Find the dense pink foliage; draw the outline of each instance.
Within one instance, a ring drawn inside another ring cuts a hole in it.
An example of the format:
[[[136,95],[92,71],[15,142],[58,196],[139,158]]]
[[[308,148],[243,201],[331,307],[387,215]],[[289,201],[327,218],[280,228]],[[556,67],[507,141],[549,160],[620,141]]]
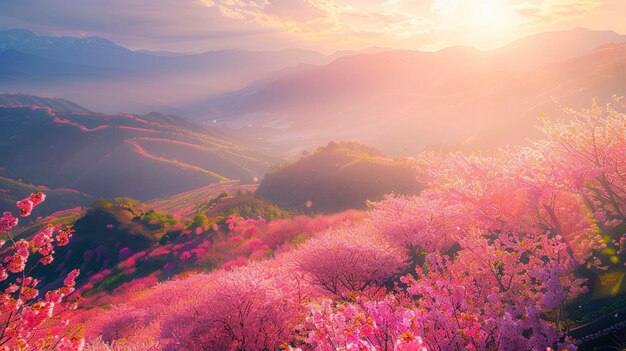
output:
[[[255,264],[230,271],[220,271],[207,275],[197,275],[186,279],[170,281],[138,295],[136,291],[125,296],[128,304],[118,306],[104,313],[100,311],[97,316],[90,315],[90,330],[97,330],[92,336],[99,335],[105,343],[124,338],[139,340],[147,336],[160,339],[160,350],[258,350],[273,349],[280,344],[295,337],[294,325],[304,321],[305,310],[303,302],[310,294],[300,278],[283,268],[277,261],[268,261],[263,264]],[[155,299],[159,300],[159,304],[154,304]]]
[[[337,297],[345,296],[351,292],[370,295],[380,290],[381,285],[395,274],[399,273],[405,262],[403,255],[392,247],[382,239],[369,234],[374,229],[365,226],[355,229],[343,228],[310,240],[298,252],[297,262],[299,269],[307,274],[307,279],[312,285],[317,286]]]
[[[415,261],[417,275],[404,277],[408,293],[417,299],[413,308],[415,330],[407,330],[422,336],[425,345],[431,350],[542,349],[547,347],[574,348],[560,324],[566,321],[565,304],[586,291],[585,280],[575,274],[581,265],[592,268],[601,263],[603,249],[616,242],[609,239],[623,234],[626,177],[624,177],[626,147],[625,116],[612,109],[595,105],[591,111],[587,111],[568,123],[547,124],[544,128],[547,138],[531,147],[503,150],[492,156],[454,154],[447,157],[426,154],[420,161],[429,187],[417,198],[391,198],[375,206],[372,216],[385,237],[406,249]],[[330,316],[323,325],[315,324],[319,331],[332,326],[335,320]]]
[[[331,300],[322,300],[312,308],[311,314],[306,323],[306,328],[311,331],[306,335],[305,343],[320,351],[349,350],[396,351],[426,351],[422,338],[415,333],[422,331],[416,328],[416,312],[401,305],[392,294],[379,301],[374,301],[358,299],[352,303],[340,303],[336,304]]]
[[[324,218],[313,220],[302,218],[265,223],[233,217],[227,220],[228,231],[216,234],[214,242],[203,247],[204,257],[227,263],[218,271],[174,280],[123,296],[124,304],[94,318],[92,333],[109,341],[139,335],[155,343],[154,349],[217,350],[276,350],[280,348],[307,350],[518,350],[575,349],[567,323],[566,305],[587,292],[589,283],[581,276],[580,270],[599,271],[621,266],[626,236],[626,116],[611,107],[601,107],[596,103],[590,111],[578,112],[570,122],[546,123],[542,129],[546,137],[528,147],[511,147],[486,155],[451,154],[446,156],[426,153],[415,159],[425,190],[417,197],[391,197],[374,205],[366,218],[332,226],[334,219]],[[203,254],[195,252],[189,235],[171,247],[178,259],[194,260]]]
[[[168,349],[177,350],[184,349],[193,350],[202,349],[225,350],[255,350],[272,349],[286,340],[292,339],[294,331],[292,329],[301,307],[298,295],[293,293],[297,286],[281,272],[274,271],[264,267],[251,267],[214,275],[205,287],[206,291],[197,296],[185,306],[166,318],[163,323],[161,336],[168,341]]]

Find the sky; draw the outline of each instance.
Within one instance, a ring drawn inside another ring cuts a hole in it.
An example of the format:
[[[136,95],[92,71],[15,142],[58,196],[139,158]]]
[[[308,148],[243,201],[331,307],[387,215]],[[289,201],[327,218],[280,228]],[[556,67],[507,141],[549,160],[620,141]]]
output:
[[[100,36],[133,49],[164,50],[182,52],[199,52],[228,48],[259,50],[278,50],[286,48],[303,48],[328,53],[340,50],[359,50],[372,47],[407,49],[434,50],[453,45],[467,45],[485,49],[501,46],[515,39],[540,32],[571,29],[578,26],[593,29],[606,29],[626,34],[626,0],[316,0],[17,0],[0,0],[0,28],[26,28],[43,35]]]

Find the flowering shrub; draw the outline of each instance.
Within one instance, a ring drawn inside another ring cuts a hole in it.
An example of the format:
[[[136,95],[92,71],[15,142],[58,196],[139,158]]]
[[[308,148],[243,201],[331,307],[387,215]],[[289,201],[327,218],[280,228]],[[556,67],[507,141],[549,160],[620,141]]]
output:
[[[166,350],[199,350],[203,349],[220,350],[270,350],[284,341],[291,339],[294,332],[292,328],[296,321],[300,308],[300,302],[292,291],[292,285],[281,273],[259,266],[239,268],[227,273],[219,273],[213,276],[205,293],[195,298],[186,306],[165,318],[162,327],[162,338],[167,341]]]
[[[63,315],[76,307],[75,302],[67,300],[74,291],[75,280],[79,273],[78,269],[71,271],[64,280],[62,287],[46,292],[42,298],[37,287],[40,281],[29,275],[37,265],[49,265],[53,260],[54,248],[67,245],[72,234],[72,229],[58,229],[50,226],[35,234],[31,240],[15,239],[10,232],[18,223],[18,219],[13,216],[11,212],[4,212],[0,222],[0,234],[5,237],[0,242],[0,247],[10,244],[0,255],[0,280],[4,288],[0,293],[0,330],[0,350],[83,350],[84,340],[81,334],[81,328],[70,325]],[[44,193],[35,193],[17,203],[20,216],[25,217],[30,215],[33,208],[45,200]]]
[[[344,296],[351,292],[357,292],[361,294],[375,294],[387,280],[400,271],[405,261],[402,254],[398,251],[393,249],[385,240],[369,234],[373,229],[365,226],[356,230],[348,228],[339,229],[308,241],[298,252],[297,262],[300,270],[307,273],[307,280],[312,284],[337,297]]]

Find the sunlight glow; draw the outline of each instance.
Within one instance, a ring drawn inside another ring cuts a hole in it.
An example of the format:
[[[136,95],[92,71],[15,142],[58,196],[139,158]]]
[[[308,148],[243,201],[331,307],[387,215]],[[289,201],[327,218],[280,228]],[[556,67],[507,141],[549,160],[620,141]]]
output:
[[[507,20],[510,16],[506,1],[486,0],[435,0],[430,8],[432,12],[442,17],[447,23],[452,25],[467,24],[475,25],[483,27],[497,27],[505,25]]]
[[[494,1],[481,1],[475,5],[473,16],[475,21],[483,23],[487,22],[491,22],[497,19],[498,13],[498,9]]]

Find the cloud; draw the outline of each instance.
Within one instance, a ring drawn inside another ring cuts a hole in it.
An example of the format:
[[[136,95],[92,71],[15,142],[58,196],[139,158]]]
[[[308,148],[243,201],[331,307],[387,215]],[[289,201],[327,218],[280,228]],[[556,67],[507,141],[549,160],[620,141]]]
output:
[[[252,1],[230,0],[206,0],[205,5],[211,8],[218,8],[224,16],[242,21],[246,23],[255,23],[262,26],[299,34],[306,38],[322,40],[329,38],[336,41],[347,40],[365,40],[364,32],[373,35],[383,35],[391,40],[398,39],[406,39],[432,31],[435,27],[435,23],[419,14],[403,11],[400,6],[401,0],[388,0],[373,6],[365,7],[346,2],[342,3],[334,0],[268,0]]]
[[[595,10],[602,5],[602,1],[598,0],[525,0],[515,7],[516,12],[523,18],[532,23],[544,26],[550,24],[580,19],[590,14]]]
[[[46,34],[91,35],[101,36],[131,47],[188,51],[204,51],[219,48],[236,47],[254,49],[277,49],[296,46],[318,49],[349,49],[379,46],[406,48],[434,47],[455,44],[477,45],[479,38],[489,32],[501,41],[505,40],[503,28],[516,35],[529,34],[538,29],[560,29],[555,24],[579,21],[595,11],[602,1],[597,0],[279,0],[5,0],[0,0],[0,26],[21,26]],[[498,11],[499,27],[494,27],[497,21],[491,20],[491,26],[468,17],[486,3],[492,3]],[[612,3],[619,3],[624,0],[606,0]]]

